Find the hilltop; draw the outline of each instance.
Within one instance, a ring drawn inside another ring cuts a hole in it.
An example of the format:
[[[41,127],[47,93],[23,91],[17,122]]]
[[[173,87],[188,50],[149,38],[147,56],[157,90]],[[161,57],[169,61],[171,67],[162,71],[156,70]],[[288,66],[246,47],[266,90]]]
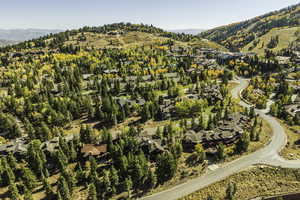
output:
[[[128,48],[146,45],[151,45],[171,40],[175,45],[184,47],[188,46],[192,46],[212,48],[226,51],[225,48],[218,44],[194,35],[189,34],[168,32],[150,25],[123,23],[117,23],[115,24],[106,25],[98,27],[85,27],[75,30],[67,30],[67,31],[54,34],[49,34],[39,38],[26,41],[6,48],[5,50],[14,49],[21,49],[25,50],[31,49],[48,50],[52,49],[73,47],[80,48],[94,48],[98,49],[105,48]]]
[[[287,48],[289,44],[297,40],[297,32],[300,28],[300,4],[292,6],[260,16],[259,16],[249,20],[215,28],[204,32],[200,34],[203,37],[216,42],[220,44],[233,51],[252,51],[260,54],[264,52],[265,49],[269,49],[274,51],[278,51],[284,48]]]

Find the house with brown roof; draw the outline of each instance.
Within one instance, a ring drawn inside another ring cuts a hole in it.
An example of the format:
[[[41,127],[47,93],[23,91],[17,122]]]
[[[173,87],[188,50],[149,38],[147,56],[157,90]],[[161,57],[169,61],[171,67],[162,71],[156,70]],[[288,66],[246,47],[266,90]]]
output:
[[[82,153],[84,157],[91,156],[96,156],[94,157],[102,156],[106,155],[108,151],[107,146],[107,144],[103,144],[99,145],[95,144],[85,144],[81,149],[81,153]]]

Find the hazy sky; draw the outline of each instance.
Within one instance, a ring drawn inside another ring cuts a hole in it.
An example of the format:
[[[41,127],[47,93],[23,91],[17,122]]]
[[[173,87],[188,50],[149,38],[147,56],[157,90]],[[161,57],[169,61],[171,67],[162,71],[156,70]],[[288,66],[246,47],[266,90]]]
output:
[[[267,12],[283,8],[300,2],[300,0],[2,0],[0,8],[0,28],[54,28],[61,29],[82,27],[86,25],[90,26],[107,24],[117,22],[126,22],[152,24],[162,28],[169,29],[199,28],[204,29],[210,28],[247,19],[263,14]]]

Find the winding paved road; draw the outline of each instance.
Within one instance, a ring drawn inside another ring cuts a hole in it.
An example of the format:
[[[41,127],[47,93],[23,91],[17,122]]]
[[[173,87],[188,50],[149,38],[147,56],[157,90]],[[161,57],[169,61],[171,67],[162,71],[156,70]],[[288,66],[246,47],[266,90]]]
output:
[[[261,110],[255,109],[256,113],[270,124],[273,134],[271,141],[267,146],[251,154],[244,156],[217,169],[216,170],[207,172],[206,174],[200,177],[191,180],[167,190],[142,198],[144,200],[175,200],[183,197],[218,181],[225,179],[225,178],[251,166],[257,164],[266,164],[279,167],[279,166],[287,168],[300,168],[300,160],[288,161],[279,156],[279,153],[284,146],[286,145],[287,141],[287,137],[282,126],[280,124],[274,117],[267,115],[270,108],[271,102],[267,103],[267,109]],[[241,78],[234,82],[240,83],[231,91],[233,98],[239,98],[241,91],[247,87],[249,83],[247,79],[241,79]],[[252,106],[243,101],[240,101],[240,105],[244,107],[250,107]]]

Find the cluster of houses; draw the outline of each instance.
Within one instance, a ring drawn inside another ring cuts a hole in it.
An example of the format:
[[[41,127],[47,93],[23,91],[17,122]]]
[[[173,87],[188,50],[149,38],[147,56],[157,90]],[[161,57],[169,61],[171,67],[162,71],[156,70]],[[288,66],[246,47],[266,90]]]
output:
[[[29,143],[27,138],[23,137],[19,137],[21,138],[17,138],[5,144],[0,145],[0,155],[9,155],[7,154],[11,153],[17,156],[20,156],[27,152],[27,148],[28,144]]]
[[[279,64],[287,65],[291,63],[298,65],[300,65],[300,51],[292,50],[290,56],[276,56],[276,60],[280,63]]]
[[[28,137],[24,136],[21,137],[17,138],[16,138],[5,144],[0,145],[0,155],[4,155],[13,154],[17,157],[21,157],[27,152],[28,144],[29,146],[29,141]],[[59,147],[59,138],[57,137],[54,138],[41,144],[41,149],[47,151],[51,153],[56,151]],[[76,135],[71,135],[67,137],[65,137],[66,141],[71,141],[75,136]]]
[[[299,65],[300,67],[300,51],[292,51],[291,55],[289,56],[276,56],[275,58],[278,63],[279,64],[288,72],[298,71],[300,70]],[[292,63],[295,67],[290,68]]]
[[[293,52],[295,56],[296,57],[292,58],[292,60],[296,65],[300,65],[300,51],[295,51]]]
[[[296,98],[293,98],[293,103],[289,105],[287,105],[284,107],[287,114],[293,117],[297,116],[295,115],[299,113],[300,113],[300,97],[299,95],[295,95],[297,96],[293,96]]]
[[[207,153],[215,154],[217,145],[222,144],[229,146],[235,144],[239,139],[242,135],[245,129],[249,128],[250,124],[250,119],[242,114],[233,114],[228,116],[228,120],[220,121],[217,125],[213,130],[204,130],[196,131],[191,129],[182,135],[182,140],[183,150],[186,152],[193,152],[196,144],[201,144],[206,149]],[[154,156],[167,150],[167,145],[163,139],[159,138],[151,133],[144,131],[142,135],[138,136],[137,140],[139,141],[144,152],[151,156],[156,157]]]
[[[196,131],[191,129],[185,133],[182,139],[182,143],[185,151],[192,151],[196,144],[202,144],[206,149],[210,149],[214,153],[217,145],[221,143],[225,145],[230,145],[236,142],[241,136],[249,124],[249,119],[245,116],[241,114],[230,114],[226,120],[221,120],[213,130],[204,130]],[[143,150],[151,156],[156,155],[166,150],[167,146],[162,139],[155,137],[156,136],[145,131],[140,136],[136,136]],[[7,155],[11,153],[15,155],[18,158],[22,158],[27,151],[29,141],[27,137],[21,137],[16,139],[15,139],[6,144],[0,145],[0,155]],[[83,157],[91,156],[100,157],[107,155],[107,145],[103,144],[102,145],[99,140],[99,144],[86,144],[82,146],[80,152]],[[48,141],[42,143],[41,148],[46,152],[53,153],[59,149],[59,138],[56,137]],[[168,98],[163,98],[161,105],[162,113],[165,113],[164,118],[170,118],[175,104]],[[79,136],[75,134],[66,136],[65,139],[68,142]],[[142,105],[146,101],[141,101]],[[122,104],[122,101],[118,102]],[[113,138],[117,140],[117,137]]]
[[[211,58],[227,60],[228,59],[242,59],[249,56],[254,56],[257,55],[253,52],[226,52],[215,49],[209,48],[196,48],[192,55],[188,54],[182,54],[192,49],[182,48],[174,48],[170,50],[172,51],[167,52],[169,53],[168,56],[179,57],[183,57],[202,58]]]
[[[220,51],[215,49],[205,48],[199,48],[195,51],[197,51],[197,54],[202,55],[207,58],[209,57],[213,57],[213,58],[222,60],[239,59],[243,59],[246,57],[251,57],[256,55],[255,53],[251,52],[228,52]]]
[[[200,93],[197,93],[195,90],[190,92],[190,93],[185,96],[186,98],[191,99],[198,100],[196,99],[204,98],[208,99],[209,102],[214,103],[212,102],[217,102],[219,100],[223,100],[223,97],[220,91],[220,86],[217,84],[208,84],[204,87],[202,88]]]
[[[190,151],[194,149],[195,145],[202,144],[204,148],[209,149],[213,152],[215,151],[218,144],[231,145],[233,144],[240,138],[244,131],[249,125],[249,118],[241,114],[233,114],[228,116],[228,120],[220,121],[217,126],[212,130],[202,130],[197,132],[194,130],[189,130],[185,135],[183,141],[183,146],[186,151]]]
[[[28,148],[29,142],[28,138],[26,137],[22,137],[12,140],[8,143],[1,145],[0,146],[0,155],[7,155],[12,154],[17,158],[18,158],[22,159],[26,153]],[[105,144],[84,144],[81,148],[80,152],[83,157],[92,156],[105,156],[107,153],[107,145]],[[51,153],[55,152],[59,150],[59,137],[56,137],[48,141],[46,141],[42,143],[40,148],[45,152]],[[74,135],[69,135],[63,138],[68,142],[75,139],[75,137],[79,137],[78,136],[77,134],[72,134]]]
[[[34,51],[20,52],[15,52],[9,53],[8,57],[13,58],[15,58],[27,56],[36,56],[45,55],[47,53],[51,54],[56,53],[58,52],[55,50],[50,50],[46,51],[42,50],[32,50]]]
[[[201,96],[204,97],[208,98],[210,102],[215,102],[219,100],[223,100],[223,97],[220,91],[220,86],[217,84],[210,84],[203,88],[203,90],[201,92]]]
[[[119,106],[124,107],[127,103],[127,105],[131,106],[135,104],[140,105],[138,106],[143,106],[146,102],[143,98],[139,98],[135,99],[132,100],[124,97],[115,97],[115,99],[118,105],[119,103]]]

